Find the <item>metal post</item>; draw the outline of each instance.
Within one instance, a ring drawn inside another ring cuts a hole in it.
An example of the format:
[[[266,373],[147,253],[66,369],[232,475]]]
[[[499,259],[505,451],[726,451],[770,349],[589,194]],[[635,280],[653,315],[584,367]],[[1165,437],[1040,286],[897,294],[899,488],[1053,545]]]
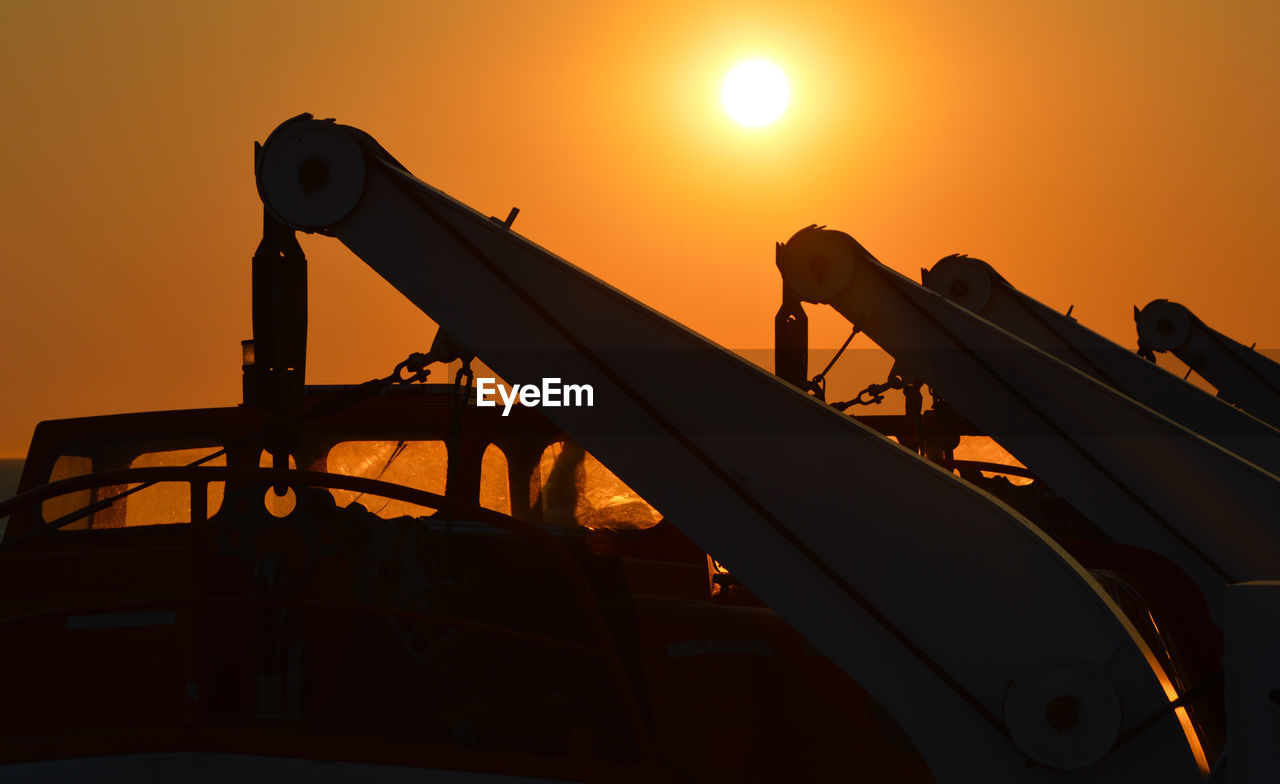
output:
[[[207,501],[208,497],[207,480],[199,477],[190,481],[190,508],[191,512],[190,541],[190,603],[187,627],[188,631],[187,672],[184,705],[184,726],[198,726],[203,720],[202,702],[204,695],[204,654],[207,607],[207,580],[205,552],[205,531],[207,520]]]

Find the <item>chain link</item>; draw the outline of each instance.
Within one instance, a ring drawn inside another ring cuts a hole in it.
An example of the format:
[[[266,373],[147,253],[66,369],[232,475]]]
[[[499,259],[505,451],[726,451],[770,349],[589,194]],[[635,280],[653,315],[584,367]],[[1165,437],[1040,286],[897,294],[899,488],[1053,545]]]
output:
[[[899,390],[904,389],[909,385],[901,376],[894,374],[884,383],[873,383],[858,393],[854,398],[847,401],[835,402],[830,405],[837,410],[842,411],[856,405],[873,405],[881,403],[884,399],[884,393],[890,390]]]
[[[414,352],[396,366],[386,381],[392,384],[408,384],[425,382],[431,372],[426,368],[431,361],[428,355],[420,352]],[[406,371],[409,375],[405,375]]]

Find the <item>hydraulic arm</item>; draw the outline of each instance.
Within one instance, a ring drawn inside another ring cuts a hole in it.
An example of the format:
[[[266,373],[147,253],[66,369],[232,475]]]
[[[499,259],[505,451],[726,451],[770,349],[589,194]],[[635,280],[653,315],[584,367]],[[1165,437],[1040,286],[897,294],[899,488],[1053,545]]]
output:
[[[257,179],[265,205],[287,225],[336,237],[506,380],[519,384],[547,376],[594,387],[594,407],[547,408],[546,413],[718,559],[885,705],[908,730],[941,781],[1198,781],[1206,764],[1182,712],[1170,710],[1173,691],[1135,632],[1080,567],[1031,525],[988,496],[621,293],[415,178],[361,131],[304,116],[279,127],[260,150]]]
[[[1140,349],[1144,351],[1169,351],[1216,388],[1221,398],[1234,404],[1276,427],[1280,427],[1280,365],[1256,351],[1209,327],[1181,304],[1159,299],[1151,302],[1140,311],[1135,311]]]
[[[985,261],[955,255],[939,261],[927,273],[924,285],[985,319],[1112,388],[1271,473],[1280,477],[1280,432],[1263,421],[1207,393],[1093,331],[1071,317],[1055,311],[1015,288]]]
[[[1214,617],[1220,620],[1225,585],[1272,576],[1280,559],[1280,529],[1274,513],[1280,506],[1280,481],[1267,472],[927,288],[887,268],[847,234],[812,227],[798,232],[783,248],[782,274],[793,289],[808,301],[828,303],[897,359],[901,371],[925,382],[977,426],[1000,443],[1113,538],[1160,553],[1179,565],[1199,586]]]

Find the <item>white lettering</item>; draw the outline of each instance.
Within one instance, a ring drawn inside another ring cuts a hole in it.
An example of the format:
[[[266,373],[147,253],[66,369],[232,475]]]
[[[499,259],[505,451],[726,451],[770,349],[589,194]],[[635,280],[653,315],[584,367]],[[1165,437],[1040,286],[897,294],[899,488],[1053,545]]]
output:
[[[572,407],[593,407],[594,399],[594,391],[592,386],[587,384],[579,385],[571,384],[564,386],[564,405]]]
[[[509,393],[505,387],[498,388],[504,404],[504,410],[502,414],[505,417],[509,415],[510,411],[518,396],[516,387],[512,386]]]
[[[496,406],[496,400],[490,397],[495,393],[494,387],[496,383],[496,379],[480,377],[476,379],[476,405],[479,407],[492,407]]]
[[[561,390],[560,383],[561,379],[557,378],[544,378],[542,384],[542,406],[547,407],[560,407],[561,403],[558,396]]]
[[[475,378],[476,405],[480,407],[496,407],[500,399],[503,407],[502,416],[507,417],[517,401],[523,406],[566,407],[594,407],[594,390],[590,384],[563,384],[560,378],[543,378],[540,386],[530,384],[505,386],[492,377]]]

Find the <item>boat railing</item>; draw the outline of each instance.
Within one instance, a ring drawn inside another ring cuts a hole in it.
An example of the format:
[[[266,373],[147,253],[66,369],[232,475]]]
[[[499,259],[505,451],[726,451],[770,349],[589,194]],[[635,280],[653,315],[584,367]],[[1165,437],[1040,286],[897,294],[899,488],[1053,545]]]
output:
[[[0,503],[0,519],[38,506],[46,500],[74,492],[110,486],[183,482],[188,485],[191,520],[189,527],[190,582],[188,596],[167,601],[161,598],[57,606],[0,617],[0,627],[30,622],[61,614],[129,609],[185,607],[191,612],[188,634],[186,702],[183,723],[188,726],[200,726],[203,717],[204,675],[203,649],[209,607],[247,605],[266,607],[320,609],[416,620],[525,642],[602,660],[624,713],[637,749],[646,762],[656,763],[654,745],[618,650],[597,599],[576,558],[562,540],[540,526],[458,499],[370,478],[313,471],[250,467],[177,466],[140,468],[85,474],[38,486]],[[594,646],[467,619],[371,604],[265,596],[215,596],[209,594],[208,557],[212,548],[208,510],[209,483],[265,484],[278,487],[344,490],[420,505],[460,519],[482,523],[525,539],[548,555],[564,573],[594,638]],[[0,550],[11,550],[74,522],[68,515],[24,532],[20,537],[0,543]]]

